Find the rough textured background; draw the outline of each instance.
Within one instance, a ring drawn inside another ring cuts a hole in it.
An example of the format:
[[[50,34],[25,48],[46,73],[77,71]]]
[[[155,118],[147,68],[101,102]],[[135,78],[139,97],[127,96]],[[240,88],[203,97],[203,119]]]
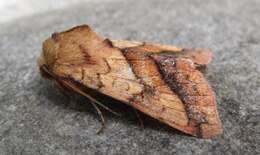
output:
[[[15,21],[1,26],[0,36],[0,154],[119,154],[250,154],[260,154],[259,148],[260,138],[260,57],[260,0],[181,0],[168,1],[143,0],[137,1],[92,2],[75,6],[62,10],[39,15]],[[118,117],[105,113],[107,121],[107,126],[103,133],[99,135],[94,134],[100,125],[97,115],[86,99],[78,96],[69,99],[64,96],[49,82],[40,77],[36,64],[36,60],[41,50],[41,44],[45,38],[49,37],[52,32],[63,30],[83,23],[87,23],[100,33],[112,38],[138,40],[145,40],[166,43],[186,47],[204,47],[211,48],[215,55],[214,61],[207,67],[206,76],[216,92],[219,112],[224,126],[224,133],[216,138],[207,140],[191,137],[183,134],[143,115],[145,130],[141,129],[132,109],[119,103],[107,101],[112,108],[123,113],[123,117]]]
[[[43,13],[50,11],[51,11],[64,8],[73,5],[84,2],[84,3],[89,2],[94,0],[1,0],[0,3],[0,24],[5,22],[9,22],[16,19],[36,14]],[[95,0],[96,3],[98,1],[101,2],[116,1],[114,0]]]

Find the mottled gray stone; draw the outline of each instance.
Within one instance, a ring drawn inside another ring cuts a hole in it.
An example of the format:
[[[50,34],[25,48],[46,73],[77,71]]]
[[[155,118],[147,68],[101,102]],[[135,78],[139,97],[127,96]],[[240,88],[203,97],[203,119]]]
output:
[[[62,10],[39,15],[26,18],[2,25],[0,31],[0,154],[132,154],[244,154],[259,154],[260,133],[260,30],[260,0],[254,0],[171,0],[158,1],[154,0],[133,1],[100,2],[92,2],[75,6]],[[41,44],[45,38],[49,37],[52,32],[63,30],[83,23],[87,23],[100,33],[111,38],[154,41],[186,47],[204,47],[213,49],[215,56],[213,62],[208,66],[205,75],[210,82],[216,93],[220,116],[223,123],[224,133],[216,138],[206,140],[188,136],[181,133],[146,116],[142,115],[145,123],[145,130],[141,129],[133,112],[130,108],[117,102],[113,103],[107,100],[112,108],[123,113],[122,118],[106,113],[107,125],[103,133],[99,135],[94,134],[100,125],[97,115],[86,99],[76,96],[69,100],[66,96],[62,95],[50,82],[41,78],[36,65],[36,60],[41,51]]]

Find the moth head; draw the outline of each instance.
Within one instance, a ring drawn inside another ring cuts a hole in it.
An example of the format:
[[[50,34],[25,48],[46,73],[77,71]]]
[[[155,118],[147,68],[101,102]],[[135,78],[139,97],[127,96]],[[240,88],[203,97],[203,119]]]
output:
[[[57,46],[53,40],[51,39],[47,39],[43,44],[42,52],[40,56],[37,61],[40,72],[43,77],[48,78],[54,78],[54,75],[52,73],[52,69],[54,65],[55,61],[55,54]]]

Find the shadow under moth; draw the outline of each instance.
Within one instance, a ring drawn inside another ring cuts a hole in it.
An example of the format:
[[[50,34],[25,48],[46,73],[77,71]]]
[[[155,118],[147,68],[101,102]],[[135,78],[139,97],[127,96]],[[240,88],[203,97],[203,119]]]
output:
[[[96,99],[90,95],[89,90],[94,90],[99,93],[109,96],[126,104],[170,126],[190,135],[206,138],[210,138],[222,133],[222,126],[218,114],[214,92],[202,74],[199,70],[201,66],[204,66],[210,62],[212,58],[212,54],[210,50],[194,48],[188,49],[154,43],[105,39],[96,33],[87,25],[81,25],[60,33],[55,33],[43,43],[43,51],[38,61],[38,63],[42,76],[54,80],[57,85],[63,89],[73,91],[88,98],[99,114],[104,124],[104,119],[99,108],[99,106],[114,113],[112,110],[105,106]]]

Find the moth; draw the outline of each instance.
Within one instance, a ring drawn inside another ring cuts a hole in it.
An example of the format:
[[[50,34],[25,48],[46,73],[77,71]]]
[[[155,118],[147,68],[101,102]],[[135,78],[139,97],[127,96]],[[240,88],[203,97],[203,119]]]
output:
[[[222,128],[217,109],[215,95],[211,87],[200,71],[201,67],[207,65],[212,59],[212,53],[210,50],[197,48],[181,48],[169,45],[164,45],[155,43],[120,40],[114,40],[106,39],[97,34],[87,25],[81,25],[59,33],[53,33],[43,44],[42,53],[38,60],[38,63],[41,74],[45,77],[55,81],[56,84],[63,89],[73,91],[88,98],[101,116],[102,122],[105,122],[99,107],[102,107],[112,112],[114,112],[105,106],[92,96],[89,92],[93,90],[99,93],[109,96],[126,104],[166,124],[187,134],[204,138],[210,138],[222,133]]]

